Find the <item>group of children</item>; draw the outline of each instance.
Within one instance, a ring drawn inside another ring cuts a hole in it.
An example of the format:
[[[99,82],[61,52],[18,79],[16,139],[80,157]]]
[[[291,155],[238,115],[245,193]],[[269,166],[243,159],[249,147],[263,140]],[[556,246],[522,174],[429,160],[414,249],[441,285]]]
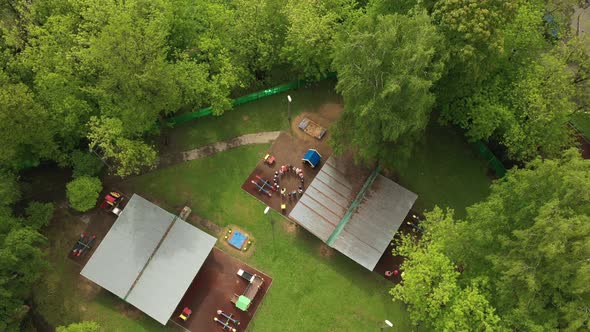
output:
[[[274,179],[274,185],[273,190],[278,192],[280,188],[281,199],[285,199],[288,195],[289,200],[296,200],[303,195],[304,177],[303,170],[297,167],[290,165],[282,165],[277,172],[275,170]],[[279,184],[280,182],[280,178],[285,174],[290,172],[296,174],[300,179],[300,184],[297,190],[294,190],[287,193],[287,189],[284,187],[281,188]]]

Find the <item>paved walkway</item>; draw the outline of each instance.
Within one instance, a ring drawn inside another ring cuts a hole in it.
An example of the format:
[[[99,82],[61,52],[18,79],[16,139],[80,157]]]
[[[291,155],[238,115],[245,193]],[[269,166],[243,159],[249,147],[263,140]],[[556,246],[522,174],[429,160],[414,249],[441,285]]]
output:
[[[263,144],[270,143],[276,139],[279,135],[281,131],[273,131],[271,132],[263,132],[251,134],[247,134],[224,141],[214,143],[191,150],[172,155],[165,155],[161,157],[158,167],[166,166],[210,156],[220,152],[241,146],[255,144]]]

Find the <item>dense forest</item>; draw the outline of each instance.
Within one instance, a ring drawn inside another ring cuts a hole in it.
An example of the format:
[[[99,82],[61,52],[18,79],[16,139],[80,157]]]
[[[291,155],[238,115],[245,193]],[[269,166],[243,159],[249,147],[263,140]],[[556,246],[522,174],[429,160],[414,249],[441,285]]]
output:
[[[6,0],[0,6],[0,295],[0,330],[16,328],[25,314],[30,288],[46,266],[41,248],[45,240],[38,230],[49,222],[53,208],[52,203],[29,202],[26,212],[15,214],[12,207],[20,198],[18,175],[22,169],[45,161],[73,169],[76,180],[68,186],[70,201],[82,211],[96,202],[96,197],[84,198],[84,191],[100,191],[100,181],[94,180],[104,161],[115,175],[124,177],[157,165],[158,154],[152,138],[158,136],[166,118],[176,113],[211,105],[216,116],[230,110],[235,95],[297,78],[317,79],[334,71],[338,77],[337,90],[344,98],[345,112],[335,127],[332,143],[337,153],[356,145],[360,160],[388,164],[394,156],[410,151],[435,112],[440,121],[463,128],[467,139],[497,143],[510,159],[528,167],[512,171],[507,182],[494,184],[490,198],[470,210],[466,221],[454,221],[452,211],[435,210],[428,215],[426,239],[419,245],[406,238],[399,252],[409,257],[407,269],[409,283],[392,290],[394,296],[411,304],[412,318],[436,329],[460,330],[464,327],[451,324],[461,312],[469,317],[465,326],[483,325],[475,330],[515,329],[524,331],[581,330],[588,327],[590,313],[588,267],[585,261],[589,253],[588,208],[568,199],[575,196],[589,202],[588,164],[566,151],[574,141],[568,122],[573,114],[590,110],[590,59],[581,39],[571,32],[570,21],[574,6],[584,4],[582,0],[210,0],[201,1],[179,0]],[[498,258],[523,255],[540,242],[528,243],[540,232],[552,232],[572,248],[549,243],[540,248],[536,275],[544,281],[517,278],[527,264],[517,259],[503,261]],[[421,303],[427,296],[418,289],[430,271],[432,288],[446,294],[433,303]],[[458,232],[473,237],[474,248],[467,250],[451,240]],[[497,232],[502,220],[503,247],[494,247],[486,230]],[[585,227],[585,232],[568,233],[567,225]],[[552,276],[552,272],[567,265],[567,275]],[[497,215],[489,209],[500,205],[507,208]],[[546,265],[545,261],[558,258],[561,266]],[[522,297],[511,297],[510,289],[522,290]],[[575,264],[584,264],[585,277],[575,268]],[[554,190],[562,196],[544,197]],[[465,314],[467,307],[480,310]],[[559,219],[559,227],[547,221]],[[544,287],[543,297],[534,291]],[[481,265],[488,259],[493,268]],[[535,185],[549,179],[541,188]],[[514,214],[518,222],[509,222]]]

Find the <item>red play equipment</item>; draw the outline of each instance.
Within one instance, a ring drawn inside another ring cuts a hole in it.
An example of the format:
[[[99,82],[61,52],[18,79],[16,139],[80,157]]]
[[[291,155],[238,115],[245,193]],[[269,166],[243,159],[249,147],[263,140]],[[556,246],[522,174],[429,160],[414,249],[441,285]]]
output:
[[[264,161],[267,165],[272,166],[275,162],[275,157],[269,154],[266,154],[264,158]]]
[[[118,207],[121,202],[122,202],[124,198],[122,194],[118,192],[114,191],[112,191],[106,195],[103,202],[101,203],[100,208],[101,208],[109,212],[111,212],[117,215],[119,215],[121,211]]]
[[[182,321],[187,321],[191,314],[192,314],[192,310],[190,308],[186,307],[182,310],[182,311],[179,317]]]
[[[90,238],[85,231],[80,235],[80,238],[76,243],[72,249],[70,254],[74,257],[79,257],[83,254],[85,254],[92,249],[93,242],[95,241],[96,237],[96,235],[92,235]]]
[[[395,276],[399,275],[399,270],[396,269],[392,271],[385,271],[385,276],[389,277],[393,275]]]

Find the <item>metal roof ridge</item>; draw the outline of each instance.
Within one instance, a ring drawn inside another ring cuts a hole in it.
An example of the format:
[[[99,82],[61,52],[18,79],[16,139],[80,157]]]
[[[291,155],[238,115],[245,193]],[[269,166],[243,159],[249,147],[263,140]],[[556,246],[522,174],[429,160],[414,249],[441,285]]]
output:
[[[123,298],[123,300],[127,301],[127,299],[130,294],[140,279],[142,275],[151,261],[154,256],[166,238],[172,228],[178,219],[179,219],[178,215],[174,215],[174,217],[168,226],[162,237],[156,246],[143,267],[139,273],[129,289]]]
[[[363,197],[365,196],[366,192],[370,186],[375,180],[379,173],[380,167],[379,165],[368,178],[352,203],[349,207],[339,223],[328,239],[326,243],[327,245],[332,246],[350,219],[354,211],[359,204]]]

